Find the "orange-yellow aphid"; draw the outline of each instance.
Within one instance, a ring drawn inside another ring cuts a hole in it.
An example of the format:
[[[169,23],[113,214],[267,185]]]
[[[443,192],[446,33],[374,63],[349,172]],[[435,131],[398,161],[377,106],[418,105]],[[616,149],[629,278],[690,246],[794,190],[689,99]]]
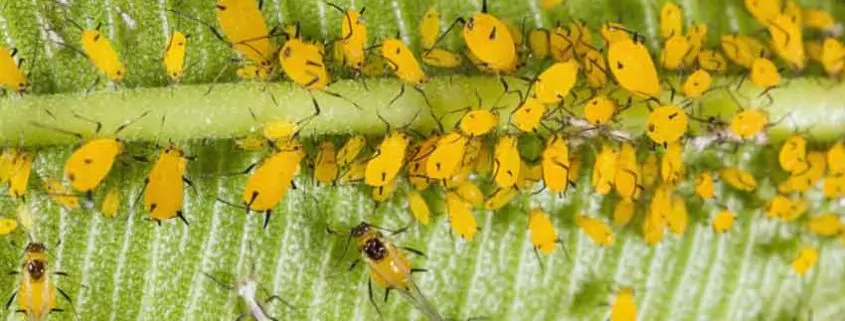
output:
[[[519,194],[519,191],[514,187],[510,187],[508,188],[501,188],[496,190],[485,202],[485,208],[489,210],[497,210],[503,207],[509,203],[513,198]]]
[[[408,196],[408,201],[410,210],[414,218],[418,221],[424,225],[428,225],[430,221],[430,211],[428,206],[426,202],[418,191],[414,190],[410,190]]]
[[[816,249],[811,246],[805,244],[799,251],[796,257],[792,260],[791,265],[792,268],[795,273],[800,276],[804,276],[818,261],[819,253]]]
[[[715,184],[712,175],[709,171],[703,171],[696,176],[694,186],[696,195],[705,200],[712,199],[715,195]]]
[[[687,39],[689,43],[689,50],[687,54],[684,59],[684,66],[690,66],[694,65],[696,61],[699,54],[700,54],[706,40],[707,35],[709,31],[707,24],[703,23],[694,23],[689,29],[687,35]]]
[[[627,199],[620,199],[615,205],[613,215],[614,220],[613,221],[614,226],[623,227],[629,223],[633,217],[634,213],[634,201]]]
[[[83,48],[90,61],[99,71],[103,73],[111,80],[120,82],[125,77],[126,71],[124,66],[113,47],[110,41],[97,30],[89,29],[85,29],[82,33],[82,38],[81,40]]]
[[[786,140],[780,150],[778,157],[778,161],[782,169],[793,174],[805,171],[809,167],[806,159],[807,149],[806,151],[807,141],[802,135],[793,135]]]
[[[804,49],[801,26],[784,13],[776,17],[768,27],[769,33],[772,39],[771,43],[775,53],[785,61],[794,70],[803,70],[806,63],[806,57]]]
[[[604,145],[596,158],[592,174],[592,184],[596,192],[603,195],[608,194],[613,186],[617,172],[617,163],[618,151],[610,145]]]
[[[820,60],[827,74],[834,76],[839,75],[845,67],[845,47],[838,39],[831,37],[827,37],[822,44]]]
[[[501,72],[508,73],[515,70],[517,63],[518,57],[513,37],[507,26],[500,20],[494,16],[487,13],[487,0],[484,0],[481,12],[476,13],[470,18],[465,23],[462,31],[462,35],[472,55],[479,59],[482,65],[492,71],[497,73]]]
[[[836,213],[825,213],[812,218],[807,224],[807,229],[816,235],[830,237],[841,233],[845,227]]]
[[[432,49],[424,51],[421,58],[422,58],[423,63],[430,66],[442,68],[454,68],[459,67],[462,63],[462,58],[457,54],[452,52],[445,49],[436,48],[432,48]]]
[[[686,133],[689,120],[688,116],[683,109],[674,105],[659,106],[649,113],[646,135],[656,144],[666,147],[670,144],[678,141]]]
[[[663,181],[673,186],[677,185],[679,183],[684,179],[685,172],[685,166],[683,162],[683,145],[679,141],[668,145],[661,159],[661,177]]]
[[[755,190],[757,186],[756,180],[751,173],[740,169],[735,167],[728,167],[720,170],[720,176],[722,180],[732,187],[736,189],[749,192]]]
[[[544,254],[551,254],[559,241],[558,234],[547,214],[541,208],[535,208],[530,211],[528,225],[531,236],[531,242],[534,247]]]
[[[533,97],[527,97],[523,103],[512,113],[512,122],[520,131],[527,132],[534,132],[546,115],[547,107],[537,99]]]
[[[346,166],[353,162],[361,151],[366,145],[366,138],[362,135],[355,135],[357,136],[350,137],[338,151],[337,154],[337,164],[340,166]]]
[[[798,192],[802,193],[807,191],[815,185],[824,175],[826,168],[826,158],[825,153],[818,151],[812,151],[807,153],[806,160],[808,167],[806,170],[794,173],[785,181],[778,185],[778,191],[783,193]]]
[[[845,145],[842,140],[838,141],[832,146],[828,150],[826,154],[827,159],[826,159],[830,174],[841,174],[845,173]]]
[[[599,219],[583,215],[578,215],[575,219],[576,224],[579,228],[582,231],[586,234],[597,244],[602,247],[611,247],[615,242],[615,237],[612,230],[610,228],[605,222]]]
[[[299,169],[301,160],[305,156],[301,145],[297,141],[292,141],[278,151],[262,160],[248,178],[242,197],[242,202],[248,211],[266,212],[263,227],[266,228],[273,209],[282,199],[292,184],[294,176]]]
[[[610,321],[636,321],[637,313],[637,307],[634,298],[634,291],[630,288],[622,288],[615,295],[613,304],[611,307]]]
[[[15,62],[14,57],[17,52],[14,48],[11,52],[4,47],[0,47],[0,89],[8,89],[20,93],[24,92],[29,86],[29,81],[19,68],[18,64]]]
[[[499,188],[506,188],[514,186],[520,173],[521,162],[519,152],[517,148],[517,141],[515,137],[511,136],[501,136],[496,144],[494,151],[494,173],[493,177],[496,184]]]
[[[445,179],[451,177],[459,167],[464,154],[465,149],[469,139],[456,130],[445,135],[438,139],[435,148],[428,157],[426,164],[426,172],[429,178],[436,179]]]
[[[101,204],[100,211],[105,217],[115,217],[120,206],[120,189],[113,187],[108,190],[108,191]]]
[[[440,14],[433,5],[426,11],[420,24],[420,29],[421,45],[423,49],[430,49],[435,46],[437,38],[440,33]]]
[[[367,161],[352,162],[343,173],[341,173],[338,179],[338,184],[344,185],[349,184],[353,184],[363,182],[367,165]]]
[[[779,0],[744,0],[745,7],[760,24],[767,25],[769,24],[771,20],[781,13],[781,5]]]
[[[332,184],[337,177],[338,173],[338,164],[334,144],[328,140],[320,144],[314,165],[314,179],[324,184]]]
[[[365,7],[358,11],[352,9],[344,10],[338,6],[331,3],[328,4],[342,13],[343,17],[341,23],[341,38],[339,39],[344,63],[348,67],[354,70],[359,71],[363,68],[366,57],[365,56],[367,41],[367,29],[362,16],[367,7]]]
[[[52,200],[65,208],[70,210],[78,208],[80,204],[77,196],[73,195],[72,191],[68,189],[59,181],[55,179],[50,178],[42,180],[42,185],[45,191]]]
[[[32,163],[34,159],[34,153],[20,151],[17,156],[10,175],[8,183],[9,185],[8,191],[9,195],[15,198],[24,197],[27,190],[29,178],[32,168]]]
[[[643,162],[642,167],[641,173],[643,177],[642,180],[643,186],[647,188],[654,186],[660,174],[659,172],[658,159],[654,153],[650,153]]]
[[[476,185],[471,182],[467,181],[461,183],[456,187],[455,192],[464,200],[470,204],[477,207],[484,205],[484,196],[482,192],[477,185]]]
[[[587,102],[584,107],[584,118],[590,123],[594,125],[603,125],[609,123],[617,113],[617,105],[615,101],[603,95],[599,95],[594,97]]]
[[[767,112],[761,109],[746,109],[736,114],[735,114],[730,123],[730,129],[731,133],[743,139],[749,139],[753,138],[764,131],[768,126],[769,116]]]
[[[17,227],[18,223],[15,219],[1,218],[0,219],[0,236],[4,236],[9,234],[14,231]]]
[[[235,50],[248,60],[264,69],[271,69],[276,52],[275,46],[271,42],[265,19],[256,1],[250,0],[218,0],[216,7],[216,18],[222,30]]]
[[[383,40],[381,47],[381,55],[385,60],[393,71],[395,76],[408,84],[414,86],[418,86],[424,83],[427,79],[425,75],[413,53],[407,45],[399,39],[390,38]]]
[[[617,194],[623,199],[632,200],[636,200],[642,190],[640,182],[640,167],[636,159],[636,152],[633,146],[629,142],[624,142],[621,147],[617,156],[617,167],[614,182],[614,188]]]
[[[835,175],[830,175],[824,179],[822,189],[823,193],[826,198],[840,198],[845,197],[845,174],[837,174]]]
[[[174,31],[171,35],[165,50],[164,53],[163,60],[164,68],[168,76],[172,81],[176,81],[182,78],[184,74],[184,67],[187,41],[187,37],[182,33],[178,31]]]
[[[628,35],[626,38],[610,42],[608,52],[608,65],[618,84],[623,88],[635,95],[646,98],[653,98],[657,97],[660,91],[660,82],[652,59],[647,48],[643,43],[630,38]]]
[[[661,34],[664,39],[668,39],[676,35],[682,35],[683,16],[682,9],[677,5],[671,2],[665,2],[661,9],[660,16],[660,28]]]
[[[688,37],[681,34],[677,34],[667,39],[664,44],[660,59],[662,67],[668,70],[677,70],[683,67],[684,61],[688,54],[691,46]]]
[[[560,193],[565,192],[570,184],[570,161],[569,150],[566,141],[562,135],[556,134],[550,137],[546,140],[545,147],[542,153],[542,174],[544,183],[551,193]]]
[[[735,214],[728,210],[722,210],[712,219],[712,227],[715,233],[725,233],[729,231],[732,227],[734,222]]]
[[[530,32],[528,36],[528,45],[534,58],[540,60],[545,59],[549,55],[550,51],[550,32],[546,29],[535,29]]]
[[[404,162],[405,153],[410,141],[410,137],[404,133],[398,132],[393,132],[385,138],[375,152],[372,158],[368,161],[365,174],[365,184],[378,187],[383,186],[395,179]]]
[[[602,52],[597,50],[588,50],[585,54],[581,62],[583,71],[588,85],[591,88],[599,89],[605,87],[608,81],[608,69],[606,61]]]
[[[717,51],[707,49],[700,51],[696,58],[696,61],[701,68],[708,71],[716,73],[722,73],[726,71],[727,67],[727,62],[726,58],[722,54]]]
[[[661,225],[664,220],[655,219],[656,214],[649,213],[643,221],[642,226],[643,237],[646,245],[651,246],[655,246],[661,242],[665,234],[665,226]]]
[[[561,102],[566,96],[575,84],[577,79],[579,65],[575,60],[556,63],[543,71],[537,78],[534,84],[535,88],[535,96],[538,101],[543,104],[555,104]]]
[[[804,8],[802,11],[802,18],[803,26],[805,27],[833,33],[837,31],[838,25],[830,13],[824,10],[813,8]]]
[[[688,98],[697,99],[702,97],[709,90],[712,83],[712,77],[705,69],[698,69],[685,79],[681,87],[681,93]]]
[[[396,178],[383,186],[373,187],[371,191],[371,197],[375,202],[379,203],[387,201],[396,189],[398,184]]]
[[[189,180],[184,176],[187,165],[187,161],[182,150],[172,145],[170,145],[160,152],[158,157],[145,181],[144,207],[150,214],[151,220],[159,223],[163,221],[178,217],[187,225],[188,223],[182,213],[184,197],[184,183]]]
[[[464,134],[470,136],[480,136],[489,133],[499,122],[499,118],[498,114],[492,111],[484,109],[473,109],[466,112],[459,122],[458,125],[458,129]]]
[[[687,228],[689,219],[687,210],[685,202],[683,198],[677,195],[672,198],[672,207],[668,214],[666,218],[669,229],[677,236],[683,236]]]
[[[447,212],[452,229],[465,240],[471,241],[478,229],[476,220],[471,211],[471,206],[467,203],[457,194],[453,192],[447,192],[445,198],[446,200]]]
[[[781,77],[776,67],[772,61],[766,58],[755,58],[752,63],[750,69],[750,79],[752,83],[759,87],[767,90],[778,86],[781,81]]]

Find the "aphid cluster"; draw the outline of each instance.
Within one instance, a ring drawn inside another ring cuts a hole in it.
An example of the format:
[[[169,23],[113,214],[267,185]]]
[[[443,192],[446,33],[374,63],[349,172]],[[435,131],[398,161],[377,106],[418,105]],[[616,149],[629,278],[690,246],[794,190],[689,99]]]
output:
[[[335,68],[366,76],[382,75],[387,70],[401,81],[400,96],[409,85],[425,98],[426,67],[457,68],[469,64],[502,80],[502,95],[518,94],[519,101],[506,116],[497,107],[485,108],[479,96],[478,106],[455,109],[459,117],[453,126],[444,126],[443,116],[431,113],[439,129],[424,136],[405,126],[395,128],[385,119],[386,135],[377,143],[363,136],[350,136],[339,148],[331,141],[319,142],[310,154],[298,135],[322,110],[313,95],[313,114],[297,122],[268,121],[261,132],[235,140],[235,146],[248,152],[264,152],[262,159],[242,172],[247,175],[241,198],[230,202],[231,195],[217,195],[219,201],[244,211],[263,213],[263,228],[267,228],[274,210],[290,192],[303,166],[317,184],[366,185],[376,203],[386,202],[398,190],[407,191],[408,213],[425,227],[437,213],[423,192],[431,188],[442,199],[452,232],[470,242],[479,230],[476,215],[510,205],[520,194],[545,193],[566,199],[578,182],[588,182],[583,189],[614,199],[612,217],[583,212],[566,219],[599,247],[614,247],[615,233],[636,222],[645,244],[657,246],[668,232],[682,237],[692,221],[709,222],[714,234],[729,234],[739,217],[723,200],[731,193],[755,193],[763,176],[740,159],[728,159],[719,167],[701,168],[687,166],[692,150],[725,156],[742,147],[766,144],[767,130],[775,125],[764,106],[774,90],[787,84],[781,68],[801,72],[810,60],[818,62],[830,76],[838,76],[845,64],[845,48],[837,38],[838,23],[824,10],[798,7],[793,1],[744,1],[748,10],[767,32],[763,39],[737,34],[719,35],[719,46],[708,46],[708,25],[702,22],[684,26],[683,8],[668,2],[659,11],[662,48],[654,60],[642,34],[616,21],[592,27],[579,20],[545,29],[521,30],[495,16],[484,0],[481,12],[458,18],[442,33],[440,15],[434,6],[421,14],[419,54],[397,37],[384,39],[369,48],[365,10],[328,5],[340,12],[340,34],[332,41],[329,58],[323,43],[304,38],[298,24],[268,30],[258,0],[219,0],[213,7],[217,25],[197,19],[175,7],[167,10],[179,18],[202,25],[239,55],[239,77],[271,82],[277,70],[310,94],[321,93],[359,105],[329,89]],[[801,226],[818,237],[840,237],[845,243],[845,229],[837,213],[815,213],[806,195],[816,189],[829,199],[845,198],[845,146],[841,140],[827,147],[810,144],[808,134],[797,132],[778,146],[777,161],[786,177],[777,181],[777,191],[759,211],[768,219]],[[39,176],[42,192],[68,210],[79,209],[82,203],[98,202],[101,214],[113,218],[128,201],[114,188],[95,201],[94,193],[117,163],[130,158],[118,133],[148,113],[140,113],[106,136],[98,135],[102,125],[79,114],[74,117],[97,124],[94,137],[85,139],[66,161],[63,180]],[[363,222],[347,234],[369,269],[370,299],[374,305],[372,284],[400,292],[431,321],[444,319],[411,278],[416,269],[405,253],[423,254],[394,244],[385,229]],[[191,216],[182,211],[186,186],[193,186],[186,174],[191,157],[173,143],[159,149],[137,201],[158,225],[178,217],[187,226]],[[33,242],[26,249],[23,283],[17,293],[19,310],[41,321],[56,305],[43,246]],[[81,52],[100,73],[119,83],[128,72],[105,35],[73,23],[80,31]],[[0,155],[0,180],[10,198],[25,198],[36,151],[5,147]],[[525,209],[532,244],[537,254],[552,255],[560,240],[557,229],[559,218],[541,208]],[[746,78],[758,89],[757,97],[727,119],[700,116],[708,107],[701,99],[715,90],[723,90],[736,99]],[[165,74],[174,82],[185,76],[189,36],[173,30],[162,58]],[[31,85],[14,60],[18,51],[0,48],[0,87],[22,94]],[[610,312],[612,320],[632,320],[636,314],[632,288],[619,289]],[[624,112],[635,105],[649,109],[643,136],[633,136],[619,121]],[[256,281],[247,277],[235,285],[255,319],[271,319],[255,298]],[[818,260],[819,252],[809,241],[798,250],[790,263],[796,275],[804,276]],[[721,210],[691,219],[686,208],[690,202],[717,204]],[[456,26],[466,48],[464,57],[441,44]],[[537,138],[544,142],[538,157],[527,160],[519,146],[522,141]],[[530,59],[549,66],[532,76],[519,68]],[[0,236],[16,230],[17,220],[0,219]],[[84,138],[81,134],[51,124],[35,123],[31,125]],[[738,71],[739,79],[719,83],[710,75]],[[804,40],[805,30],[824,33],[823,37]],[[544,7],[554,11],[561,1],[543,1]],[[525,83],[524,91],[510,89],[513,81]],[[399,189],[401,180],[410,183],[407,189]],[[689,129],[698,122],[698,132]]]

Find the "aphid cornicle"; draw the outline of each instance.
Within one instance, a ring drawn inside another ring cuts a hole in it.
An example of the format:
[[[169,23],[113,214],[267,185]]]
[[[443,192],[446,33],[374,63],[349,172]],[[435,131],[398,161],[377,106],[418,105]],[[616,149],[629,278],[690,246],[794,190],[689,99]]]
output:
[[[187,165],[187,159],[182,150],[171,144],[163,150],[159,155],[145,181],[144,204],[144,208],[149,212],[151,220],[160,224],[163,221],[178,217],[188,226],[188,220],[183,216],[184,187],[184,183],[191,184],[189,180],[184,176]]]
[[[242,202],[247,211],[261,211],[265,212],[263,227],[267,227],[273,209],[282,199],[293,183],[293,178],[299,168],[301,161],[305,155],[301,145],[295,141],[291,141],[277,152],[263,159],[249,176],[243,193]]]
[[[184,75],[184,69],[186,49],[188,36],[178,31],[174,31],[171,35],[165,50],[164,52],[163,61],[164,67],[167,74],[171,81],[179,81]]]
[[[29,82],[26,75],[24,75],[17,64],[14,59],[17,53],[17,49],[13,49],[11,52],[4,47],[0,47],[0,90],[5,89],[12,90],[19,93],[25,92],[29,86]]]

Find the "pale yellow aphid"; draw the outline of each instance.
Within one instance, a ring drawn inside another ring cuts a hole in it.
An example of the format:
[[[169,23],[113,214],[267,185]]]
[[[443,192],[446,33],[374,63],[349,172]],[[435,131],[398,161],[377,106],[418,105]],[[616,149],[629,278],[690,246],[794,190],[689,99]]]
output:
[[[614,218],[613,222],[614,226],[619,227],[624,227],[630,222],[634,215],[634,201],[627,199],[620,199],[616,204],[614,208],[613,217]]]
[[[664,182],[674,186],[679,183],[684,179],[685,171],[685,167],[683,161],[683,145],[677,141],[668,145],[665,152],[661,158],[661,176]]]
[[[42,186],[47,194],[52,200],[65,208],[70,210],[78,208],[80,204],[78,198],[70,189],[65,187],[61,182],[55,179],[49,178],[42,181]]]
[[[571,169],[569,150],[565,139],[562,135],[556,134],[550,137],[546,140],[545,147],[542,153],[541,160],[543,181],[551,193],[558,193],[565,192],[568,188],[570,180],[569,176]]]
[[[575,220],[576,224],[579,228],[582,231],[586,234],[597,244],[602,247],[611,247],[615,242],[615,237],[613,232],[605,222],[599,219],[583,215],[578,215]]]
[[[819,253],[814,247],[808,245],[804,245],[799,251],[796,257],[792,260],[791,265],[792,268],[795,273],[800,276],[804,276],[818,261]]]
[[[378,187],[383,186],[394,180],[403,166],[406,150],[410,142],[410,137],[404,133],[398,132],[394,132],[386,136],[372,157],[367,163],[365,174],[365,184]]]
[[[711,199],[715,196],[715,184],[712,175],[709,171],[703,171],[698,174],[695,179],[695,193],[704,200]]]
[[[730,122],[729,129],[732,134],[745,140],[753,138],[764,131],[768,126],[769,116],[767,112],[761,109],[752,108],[754,109],[746,109],[734,115]]]
[[[667,147],[667,145],[679,141],[682,136],[686,134],[689,121],[689,117],[683,109],[675,105],[664,105],[656,108],[651,111],[648,117],[646,134],[655,144]]]
[[[603,125],[609,123],[617,113],[617,105],[615,101],[603,95],[599,95],[594,97],[587,102],[584,107],[584,118],[593,125]]]
[[[679,237],[684,235],[687,228],[689,222],[689,218],[685,202],[683,198],[679,196],[675,195],[672,199],[672,205],[671,210],[666,218],[667,224],[672,233]]]
[[[685,79],[681,88],[681,93],[688,98],[697,99],[702,97],[709,90],[713,80],[711,75],[705,69],[698,69]]]
[[[740,169],[735,167],[729,167],[721,170],[720,172],[720,176],[722,180],[732,187],[736,189],[749,192],[755,190],[757,186],[756,180],[751,173]]]
[[[436,40],[440,32],[440,15],[436,8],[432,5],[424,14],[420,27],[421,45],[423,49],[430,49],[436,44]]]
[[[478,229],[477,223],[471,210],[471,206],[462,199],[455,193],[451,192],[447,192],[445,197],[446,201],[447,212],[452,230],[462,238],[471,242]]]
[[[458,169],[460,165],[468,143],[470,139],[457,131],[452,131],[438,139],[433,150],[426,161],[426,172],[428,177],[432,179],[444,179],[451,178]]]
[[[4,236],[9,234],[14,231],[17,227],[18,224],[16,220],[12,219],[4,218],[0,218],[0,236]]]
[[[489,210],[497,210],[503,207],[508,204],[511,200],[519,194],[519,191],[514,187],[510,187],[508,188],[501,188],[495,191],[485,202],[485,208]]]
[[[811,232],[817,235],[826,237],[835,236],[841,233],[845,227],[837,214],[831,212],[827,213],[824,213],[814,217],[807,222],[807,229]]]
[[[673,209],[672,203],[673,195],[673,186],[664,183],[656,188],[653,193],[649,206],[649,216],[655,228],[664,229],[668,223],[668,217],[671,213]]]
[[[596,192],[603,195],[609,193],[615,181],[615,176],[617,172],[617,163],[618,151],[613,147],[609,145],[604,145],[600,153],[596,156],[596,160],[593,168],[592,177],[592,184]]]
[[[735,214],[727,209],[721,211],[713,218],[712,225],[714,232],[719,233],[725,233],[729,231],[732,227],[734,222]]]
[[[106,195],[102,201],[100,209],[101,213],[106,217],[115,217],[120,206],[120,189],[113,187],[108,190]]]
[[[437,48],[432,48],[432,49],[424,51],[420,59],[427,65],[440,68],[455,68],[460,67],[463,61],[460,55],[451,51],[445,49]]]
[[[470,204],[476,207],[481,207],[484,203],[484,195],[478,186],[469,181],[466,181],[459,183],[455,189],[455,192],[463,199]]]
[[[559,240],[557,232],[547,214],[541,208],[535,208],[530,211],[528,224],[531,237],[532,245],[544,254],[551,254],[554,250]]]
[[[617,82],[620,86],[634,95],[648,99],[658,97],[660,90],[660,81],[653,61],[647,47],[642,43],[633,39],[626,33],[624,38],[610,42],[608,50],[608,65]]]
[[[410,210],[414,218],[418,221],[424,225],[428,226],[430,219],[430,211],[428,206],[426,202],[422,196],[418,191],[411,189],[408,195],[408,201]]]
[[[823,195],[827,198],[840,198],[845,197],[845,174],[828,175],[824,180],[822,189]]]
[[[538,76],[534,86],[535,97],[541,104],[555,104],[563,101],[575,84],[577,80],[578,71],[580,67],[577,61],[571,60],[569,61],[556,63],[546,69]]]
[[[845,67],[845,46],[837,38],[829,37],[822,42],[819,55],[819,60],[828,75],[835,76],[839,75]]]

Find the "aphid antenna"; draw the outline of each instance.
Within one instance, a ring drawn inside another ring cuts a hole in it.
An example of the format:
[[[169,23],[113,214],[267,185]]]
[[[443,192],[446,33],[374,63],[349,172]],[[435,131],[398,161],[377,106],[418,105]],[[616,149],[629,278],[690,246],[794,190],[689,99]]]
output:
[[[246,210],[247,208],[241,205],[236,204],[228,201],[224,199],[218,197],[217,199],[216,197],[216,201],[222,203],[231,207],[238,208],[236,209]]]
[[[36,127],[51,130],[60,133],[68,135],[73,136],[81,140],[85,139],[84,138],[83,134],[65,129],[60,128],[32,121],[30,124]]]
[[[233,285],[225,283],[222,281],[214,277],[210,274],[204,271],[201,272],[201,273],[216,284],[222,288],[229,290],[235,290],[235,288]]]
[[[127,127],[131,125],[145,117],[150,113],[150,110],[147,110],[135,118],[125,122],[118,126],[113,133],[114,136],[118,135],[119,133]]]

